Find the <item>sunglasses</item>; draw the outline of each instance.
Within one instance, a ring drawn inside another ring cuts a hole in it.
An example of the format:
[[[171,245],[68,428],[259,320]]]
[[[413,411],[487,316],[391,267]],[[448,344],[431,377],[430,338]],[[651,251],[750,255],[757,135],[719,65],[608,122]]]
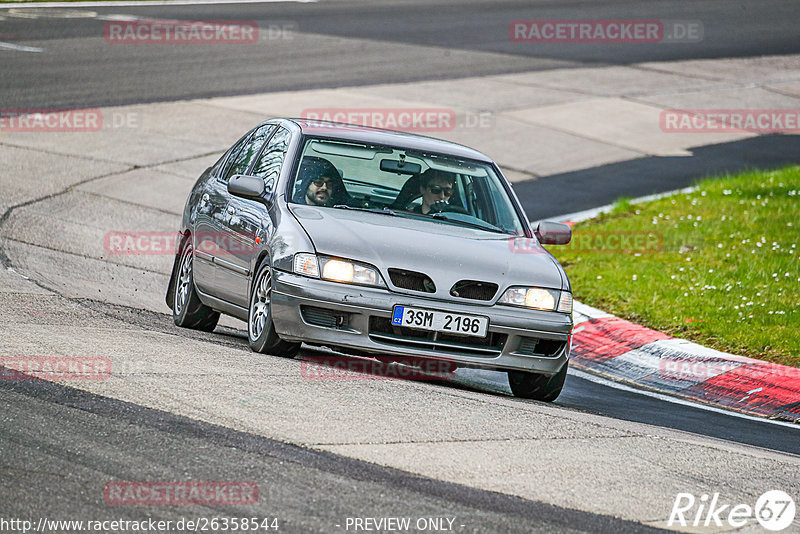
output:
[[[324,185],[328,187],[328,188],[332,188],[333,186],[332,181],[330,180],[316,179],[311,182],[314,186],[318,187],[318,188],[323,186]]]
[[[437,195],[443,193],[447,197],[451,197],[453,194],[453,188],[449,187],[444,187],[436,185],[431,185],[433,186],[428,186],[428,189],[431,194]]]

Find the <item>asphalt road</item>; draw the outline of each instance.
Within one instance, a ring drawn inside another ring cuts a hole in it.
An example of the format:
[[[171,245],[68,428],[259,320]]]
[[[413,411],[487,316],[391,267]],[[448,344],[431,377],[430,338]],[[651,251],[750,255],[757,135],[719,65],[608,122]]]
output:
[[[41,381],[15,382],[1,381],[0,402],[5,407],[0,422],[0,472],[0,517],[25,519],[37,524],[41,517],[51,520],[82,520],[177,521],[219,517],[256,517],[260,521],[277,519],[279,532],[353,532],[347,518],[408,517],[415,525],[419,520],[440,519],[455,532],[609,532],[661,532],[640,524],[437,481],[319,451],[315,451],[248,434]],[[109,506],[104,497],[104,485],[113,480],[176,480],[248,482],[258,485],[256,503],[247,505],[133,506]],[[80,530],[52,528],[45,531]]]
[[[99,16],[67,18],[42,10],[29,17],[0,10],[0,42],[39,48],[42,52],[0,49],[0,108],[97,106],[259,92],[450,78],[532,70],[689,58],[742,57],[800,52],[794,4],[779,1],[745,2],[725,0],[713,2],[396,2],[239,5],[101,8],[93,9]],[[3,414],[0,418],[0,501],[5,515],[64,517],[109,513],[100,497],[99,482],[111,479],[182,479],[257,478],[270,497],[248,513],[277,516],[290,531],[335,531],[336,522],[350,516],[459,516],[472,531],[645,531],[643,526],[426,479],[328,454],[314,452],[50,384],[35,382],[21,384],[0,383]],[[570,376],[558,404],[570,408],[799,455],[798,430],[665,402]],[[515,19],[577,18],[633,18],[699,20],[704,26],[704,40],[698,44],[537,46],[508,41],[508,22]],[[274,23],[290,31],[292,39],[278,38],[250,46],[118,46],[103,41],[103,16],[121,14],[160,19],[256,20],[262,28]],[[605,203],[622,194],[636,195],[637,177],[651,168],[669,166],[670,162],[655,158],[603,170],[621,178],[616,187],[595,195],[586,185],[594,179],[588,172],[548,178],[520,185],[516,190],[528,209],[549,217],[552,206],[536,206],[536,198],[549,198],[568,187],[587,191],[563,209],[578,210]],[[797,161],[799,144],[788,142],[782,152],[752,143],[752,158],[743,150],[739,166]],[[468,375],[462,381],[440,387],[468,387],[504,395],[502,380]],[[178,517],[165,509],[126,508],[119,517]],[[708,170],[675,162],[672,171],[687,182]],[[211,516],[214,511],[234,515],[238,510],[183,509],[181,515]],[[153,326],[168,317],[143,313],[136,318]],[[717,155],[715,169],[732,165],[724,155]],[[231,335],[214,334],[221,344],[231,344]]]
[[[109,105],[260,92],[454,78],[534,70],[698,58],[745,57],[800,52],[796,29],[797,5],[779,0],[653,1],[514,1],[470,0],[463,2],[394,1],[368,2],[336,1],[307,4],[301,3],[235,4],[203,6],[123,7],[61,11],[28,9],[23,12],[0,10],[0,42],[40,48],[42,52],[24,52],[0,48],[0,105],[4,108],[37,107],[53,108]],[[509,22],[519,19],[576,19],[638,19],[699,22],[703,29],[703,41],[688,43],[610,44],[540,44],[514,42],[509,39]],[[121,14],[150,19],[255,21],[265,31],[257,44],[229,45],[111,45],[103,39],[104,25]]]

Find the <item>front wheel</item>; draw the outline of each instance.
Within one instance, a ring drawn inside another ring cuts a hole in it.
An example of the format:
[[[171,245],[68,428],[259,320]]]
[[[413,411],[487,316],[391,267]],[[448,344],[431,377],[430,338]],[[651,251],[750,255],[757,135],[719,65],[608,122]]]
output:
[[[509,386],[513,394],[518,397],[548,402],[554,401],[561,393],[567,375],[568,363],[565,363],[557,373],[551,376],[523,371],[508,371]]]
[[[178,326],[209,332],[213,331],[219,320],[220,314],[202,303],[195,288],[193,276],[193,250],[191,241],[187,241],[181,253],[178,268],[175,272],[174,291],[172,306],[174,323]]]
[[[275,330],[272,318],[271,298],[272,294],[272,271],[269,263],[265,260],[257,271],[251,294],[248,316],[248,341],[251,348],[255,352],[272,354],[290,357],[296,355],[301,344],[288,342],[280,339]]]

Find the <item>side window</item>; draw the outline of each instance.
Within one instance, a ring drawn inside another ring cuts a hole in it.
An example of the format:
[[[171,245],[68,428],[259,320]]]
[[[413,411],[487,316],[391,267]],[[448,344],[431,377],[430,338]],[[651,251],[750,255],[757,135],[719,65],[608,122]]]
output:
[[[240,139],[228,152],[226,156],[222,158],[223,163],[223,167],[221,171],[214,174],[218,177],[222,177],[226,176],[228,171],[234,163],[238,155],[242,150],[243,146],[248,142],[254,131],[251,131]]]
[[[231,157],[226,164],[226,168],[221,176],[224,181],[228,181],[231,176],[238,174],[244,174],[258,153],[262,145],[268,139],[275,125],[263,125],[255,130],[255,132],[250,136],[239,150],[234,149],[231,153]]]
[[[264,179],[267,189],[273,189],[276,181],[280,173],[281,167],[284,160],[290,139],[290,131],[279,127],[260,157],[253,170],[251,175]]]
[[[217,161],[211,168],[211,176],[219,176],[220,170],[226,159],[227,153],[226,151]]]

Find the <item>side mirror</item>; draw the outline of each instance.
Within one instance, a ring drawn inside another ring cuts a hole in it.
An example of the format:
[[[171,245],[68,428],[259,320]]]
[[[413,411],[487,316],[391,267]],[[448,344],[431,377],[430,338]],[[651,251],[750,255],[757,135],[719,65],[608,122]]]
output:
[[[259,200],[265,195],[266,191],[264,180],[253,176],[241,175],[234,175],[229,179],[227,188],[229,193],[236,196],[255,200]]]
[[[571,239],[571,229],[567,224],[551,221],[542,221],[537,224],[534,232],[541,244],[552,244],[557,245],[569,243]]]

